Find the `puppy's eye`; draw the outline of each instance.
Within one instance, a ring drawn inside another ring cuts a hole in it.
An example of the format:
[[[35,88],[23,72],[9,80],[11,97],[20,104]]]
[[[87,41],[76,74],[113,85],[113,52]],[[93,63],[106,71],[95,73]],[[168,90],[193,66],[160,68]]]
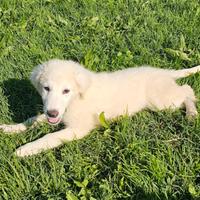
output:
[[[64,91],[63,89],[63,94],[66,94],[70,92],[70,90],[69,89],[65,89]]]
[[[48,87],[44,87],[45,90],[49,92],[50,90],[50,88]]]

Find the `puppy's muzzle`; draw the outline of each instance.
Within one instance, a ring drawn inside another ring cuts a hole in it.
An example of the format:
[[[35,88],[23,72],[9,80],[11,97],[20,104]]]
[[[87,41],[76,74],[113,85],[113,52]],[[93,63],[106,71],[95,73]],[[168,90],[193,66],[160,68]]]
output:
[[[56,118],[58,116],[59,112],[56,110],[48,110],[47,113],[48,116],[52,118]]]

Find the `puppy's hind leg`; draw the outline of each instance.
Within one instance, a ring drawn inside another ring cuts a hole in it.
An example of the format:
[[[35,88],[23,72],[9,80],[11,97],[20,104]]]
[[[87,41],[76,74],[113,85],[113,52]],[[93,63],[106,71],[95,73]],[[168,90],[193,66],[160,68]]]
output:
[[[196,100],[193,89],[188,85],[184,85],[182,86],[186,94],[186,96],[183,103],[185,107],[186,111],[186,116],[190,118],[190,117],[194,117],[198,114],[197,109],[195,103]]]
[[[168,108],[174,109],[182,107],[185,107],[186,109],[186,113],[187,117],[193,117],[197,115],[197,110],[195,104],[196,99],[195,96],[193,89],[188,85],[179,86],[174,82],[168,81],[170,82],[165,81],[163,86],[162,84],[163,82],[160,83],[159,88],[158,86],[154,93],[151,93],[152,97],[150,103],[160,110]]]
[[[190,117],[194,117],[198,114],[195,103],[191,98],[187,97],[186,98],[184,102],[184,103],[186,110],[186,116],[190,118]]]

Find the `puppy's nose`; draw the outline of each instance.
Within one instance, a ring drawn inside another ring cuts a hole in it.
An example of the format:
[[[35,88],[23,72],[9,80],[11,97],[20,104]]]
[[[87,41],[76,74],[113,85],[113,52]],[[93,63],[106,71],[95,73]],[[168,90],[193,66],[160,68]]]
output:
[[[59,112],[56,110],[48,110],[47,113],[48,116],[51,117],[56,118],[58,116]]]

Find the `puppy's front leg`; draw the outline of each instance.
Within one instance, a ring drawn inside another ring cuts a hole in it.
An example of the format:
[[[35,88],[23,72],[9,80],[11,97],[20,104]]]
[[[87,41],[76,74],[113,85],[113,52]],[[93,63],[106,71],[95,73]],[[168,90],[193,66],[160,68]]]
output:
[[[37,140],[33,142],[28,143],[20,147],[16,150],[16,155],[22,157],[37,154],[45,150],[50,149],[51,149],[60,145],[64,142],[69,141],[71,141],[75,139],[79,139],[81,138],[78,130],[67,128],[68,129],[63,129],[63,130],[48,134]]]
[[[46,118],[44,114],[38,116],[32,117],[28,119],[24,122],[17,124],[12,124],[10,125],[6,124],[0,125],[0,130],[1,130],[5,133],[9,134],[18,133],[24,131],[29,127],[31,126],[35,126],[36,124],[41,122],[45,120]]]

